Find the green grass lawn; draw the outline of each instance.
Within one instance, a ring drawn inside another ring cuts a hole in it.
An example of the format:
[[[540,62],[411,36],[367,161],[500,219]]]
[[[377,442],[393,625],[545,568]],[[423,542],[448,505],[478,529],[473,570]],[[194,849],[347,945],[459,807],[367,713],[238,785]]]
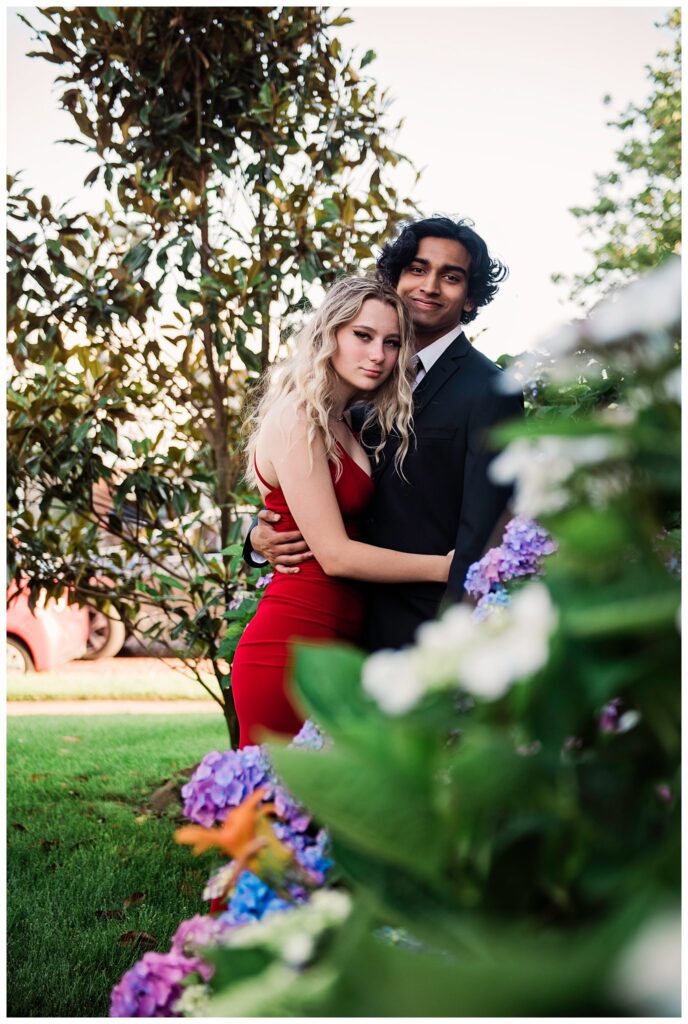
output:
[[[146,667],[143,659],[117,659],[115,663],[110,660],[106,663],[90,662],[71,663],[53,671],[23,675],[7,673],[7,700],[41,700],[120,699],[200,700],[209,699],[209,711],[213,707],[212,700],[199,682],[171,669],[159,668],[154,658],[150,660],[150,668]],[[215,676],[205,672],[204,677],[215,693],[219,692]]]
[[[194,765],[209,750],[227,748],[227,732],[220,712],[208,715],[173,716],[17,717],[7,720],[8,804],[7,988],[9,1017],[45,1017],[108,1016],[110,989],[147,949],[168,950],[171,936],[181,920],[208,909],[200,894],[216,862],[209,856],[195,859],[188,848],[175,845],[172,834],[179,821],[179,803],[157,813],[148,806],[152,792],[176,772]],[[155,937],[155,943],[126,945],[125,932],[144,932]]]

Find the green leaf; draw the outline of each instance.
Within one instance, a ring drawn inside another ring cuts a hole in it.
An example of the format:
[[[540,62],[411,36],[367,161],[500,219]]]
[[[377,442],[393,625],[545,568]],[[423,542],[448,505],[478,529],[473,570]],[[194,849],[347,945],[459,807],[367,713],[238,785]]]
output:
[[[293,793],[336,837],[340,836],[351,846],[389,864],[405,867],[412,875],[432,879],[438,869],[446,837],[442,835],[439,821],[434,814],[422,774],[415,774],[413,743],[410,737],[407,750],[398,749],[395,757],[389,756],[389,749],[376,748],[372,742],[358,748],[339,738],[328,751],[316,752],[270,747],[270,754],[278,774]]]
[[[118,23],[119,19],[117,14],[114,8],[106,7],[96,7],[96,11],[101,19],[113,25]]]
[[[361,61],[360,68],[362,69],[374,60],[376,59],[376,52],[370,48],[365,54]]]
[[[264,82],[259,92],[259,98],[264,107],[272,107],[272,94],[269,82]]]
[[[186,584],[164,573],[156,571],[152,574],[162,582],[173,589],[182,590],[186,589]]]
[[[224,175],[229,176],[232,174],[232,169],[224,156],[212,150],[209,155],[213,162]]]
[[[677,588],[660,593],[643,592],[619,597],[612,601],[608,601],[596,599],[597,595],[591,595],[585,606],[565,609],[563,615],[563,627],[576,636],[595,637],[610,633],[626,634],[641,631],[652,631],[661,626],[675,623],[680,603],[680,594]]]
[[[299,643],[294,647],[293,673],[296,691],[308,711],[328,734],[337,735],[362,721],[367,722],[379,715],[373,702],[363,693],[360,682],[361,671],[365,658],[363,653],[350,647]]]

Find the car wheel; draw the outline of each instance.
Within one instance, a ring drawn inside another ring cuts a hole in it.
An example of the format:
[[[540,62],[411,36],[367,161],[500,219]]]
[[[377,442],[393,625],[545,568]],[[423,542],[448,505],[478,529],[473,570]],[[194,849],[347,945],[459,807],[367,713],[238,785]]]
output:
[[[83,660],[96,660],[109,657],[113,657],[121,650],[126,638],[126,628],[119,615],[113,607],[107,615],[95,607],[88,607],[89,621],[89,630],[86,653],[82,656]]]
[[[6,665],[8,673],[13,672],[19,674],[26,674],[34,671],[34,664],[28,651],[21,642],[9,636],[6,642]]]

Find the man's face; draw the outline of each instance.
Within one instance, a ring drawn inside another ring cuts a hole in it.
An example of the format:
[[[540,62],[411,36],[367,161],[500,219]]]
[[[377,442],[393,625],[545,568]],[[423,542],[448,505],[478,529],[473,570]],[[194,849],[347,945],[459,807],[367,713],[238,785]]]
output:
[[[410,310],[414,325],[418,350],[422,349],[448,332],[459,323],[464,310],[471,311],[473,307],[468,297],[469,274],[471,258],[464,246],[453,240],[432,236],[421,239],[415,258],[402,270],[396,289],[399,295],[404,298]]]

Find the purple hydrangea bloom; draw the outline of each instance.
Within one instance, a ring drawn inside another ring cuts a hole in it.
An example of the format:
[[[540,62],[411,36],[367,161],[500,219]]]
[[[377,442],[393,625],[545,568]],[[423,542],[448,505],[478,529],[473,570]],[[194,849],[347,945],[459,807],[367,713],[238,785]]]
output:
[[[182,981],[190,974],[197,971],[206,982],[212,974],[212,967],[199,958],[189,958],[174,949],[167,953],[149,952],[127,972],[113,989],[111,995],[110,1017],[167,1017],[178,1016],[173,1010],[174,1005],[182,993]]]
[[[272,580],[274,573],[270,572],[259,577],[256,582],[256,587],[261,588],[266,587]]]
[[[277,816],[292,830],[298,833],[305,832],[311,821],[311,817],[301,804],[296,802],[287,789],[280,784],[275,784],[273,799]]]
[[[506,527],[502,541],[502,546],[509,555],[509,559],[515,570],[514,575],[529,575],[538,571],[542,557],[554,553],[557,549],[557,544],[552,539],[547,530],[534,521],[520,516],[511,519]]]
[[[545,529],[532,520],[522,517],[513,517],[507,525],[500,545],[489,550],[481,559],[470,566],[466,576],[465,590],[474,597],[483,597],[513,579],[538,573],[540,569],[541,558],[556,551],[557,546]]]
[[[598,722],[600,731],[604,733],[615,733],[618,729],[619,722],[621,715],[621,698],[616,698],[605,704],[600,713]]]
[[[291,904],[277,895],[274,890],[254,874],[248,871],[243,871],[239,877],[228,903],[227,910],[219,915],[217,919],[225,928],[254,921],[261,920],[266,914],[287,909]]]
[[[500,585],[494,590],[484,595],[478,602],[474,611],[473,616],[476,620],[481,621],[487,617],[493,609],[507,606],[510,602],[509,596],[505,588]]]
[[[506,550],[500,546],[490,549],[481,559],[470,566],[465,579],[465,588],[468,593],[474,596],[483,596],[511,577],[509,557]]]
[[[262,786],[273,786],[273,778],[269,762],[261,746],[246,746],[240,751],[212,751],[205,756],[189,781],[182,788],[181,792],[184,799],[184,813],[190,820],[207,827],[224,820],[229,810],[237,806],[256,789]]]
[[[179,953],[188,957],[193,957],[201,948],[217,945],[230,926],[227,922],[214,915],[195,915],[189,919],[182,921],[172,939],[171,952]]]
[[[296,831],[283,823],[277,822],[272,825],[278,838],[293,851],[296,860],[312,877],[316,885],[324,884],[327,873],[334,863],[327,853],[329,846],[329,835],[325,829],[321,829],[314,837],[306,833]]]

